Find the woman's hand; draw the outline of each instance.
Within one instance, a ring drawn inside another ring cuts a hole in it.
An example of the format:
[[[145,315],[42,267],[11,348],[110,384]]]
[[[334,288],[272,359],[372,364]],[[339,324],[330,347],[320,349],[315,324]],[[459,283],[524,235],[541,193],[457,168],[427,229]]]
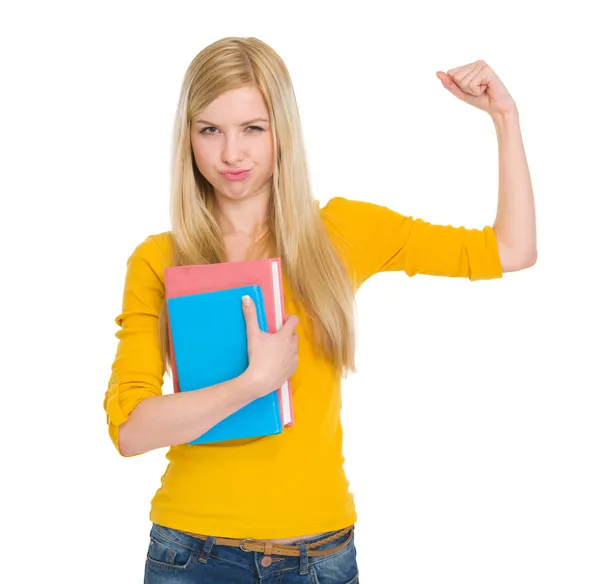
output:
[[[258,323],[255,304],[249,296],[249,305],[242,304],[246,323],[247,331],[249,365],[246,372],[257,393],[257,397],[261,397],[279,388],[295,372],[298,362],[298,334],[293,331],[300,320],[294,315],[288,315],[284,325],[275,333],[268,333],[261,330]]]
[[[477,60],[473,63],[451,69],[444,73],[439,70],[436,74],[444,87],[461,100],[493,116],[500,116],[516,112],[517,108],[513,99],[500,79],[488,64],[481,60]]]

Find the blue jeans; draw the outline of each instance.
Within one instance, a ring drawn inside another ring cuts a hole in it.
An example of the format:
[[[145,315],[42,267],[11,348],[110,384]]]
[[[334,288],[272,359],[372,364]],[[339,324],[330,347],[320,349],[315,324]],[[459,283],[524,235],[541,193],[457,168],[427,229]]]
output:
[[[216,545],[214,535],[203,541],[180,531],[153,523],[150,533],[150,542],[146,561],[144,584],[359,584],[354,534],[346,533],[326,543],[310,549],[325,550],[334,548],[349,538],[347,545],[331,554],[311,557],[307,553],[306,544],[323,539],[336,532],[332,531],[318,537],[306,538],[294,543],[300,550],[300,557],[271,554],[271,564],[265,568],[260,561],[266,556],[259,552],[245,551],[237,547]]]

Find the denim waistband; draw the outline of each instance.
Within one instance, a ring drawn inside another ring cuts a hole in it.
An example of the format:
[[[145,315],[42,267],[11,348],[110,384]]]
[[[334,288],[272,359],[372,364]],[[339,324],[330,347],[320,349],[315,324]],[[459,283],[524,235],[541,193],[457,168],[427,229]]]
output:
[[[189,535],[183,531],[171,528],[154,523],[150,533],[151,537],[159,540],[166,545],[179,545],[197,555],[199,561],[205,564],[211,560],[225,563],[248,569],[258,574],[260,578],[283,571],[293,569],[300,569],[300,574],[307,574],[311,566],[331,557],[327,555],[323,556],[309,556],[309,544],[312,549],[321,551],[338,547],[347,538],[348,543],[334,552],[335,556],[348,551],[354,547],[353,528],[351,532],[352,537],[340,530],[329,531],[317,536],[302,538],[294,542],[282,545],[299,547],[300,556],[289,556],[273,554],[269,555],[268,564],[264,560],[266,554],[258,552],[243,550],[239,547],[217,545],[215,541],[217,536],[206,536],[205,540]],[[323,544],[317,543],[338,533],[340,535]]]

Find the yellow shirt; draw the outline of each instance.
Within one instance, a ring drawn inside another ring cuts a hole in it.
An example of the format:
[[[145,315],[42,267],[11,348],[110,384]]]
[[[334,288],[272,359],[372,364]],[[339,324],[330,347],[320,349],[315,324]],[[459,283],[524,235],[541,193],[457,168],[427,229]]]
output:
[[[329,362],[317,356],[305,335],[306,319],[297,306],[284,277],[285,312],[299,316],[299,364],[292,378],[295,424],[278,435],[205,445],[177,445],[170,447],[166,455],[169,462],[158,489],[151,503],[150,520],[175,529],[225,537],[265,539],[289,538],[339,529],[357,522],[354,500],[343,466],[341,414],[341,379]],[[472,280],[502,277],[502,271],[494,230],[487,226],[480,230],[436,225],[402,215],[386,207],[336,196],[320,209],[321,218],[333,244],[346,261],[354,279],[354,291],[371,276],[381,271],[402,270],[408,275],[425,274],[468,278]],[[141,399],[161,394],[165,367],[158,350],[157,316],[164,299],[164,268],[168,266],[172,240],[169,232],[150,236],[137,247],[128,259],[122,313],[114,320],[121,328],[116,334],[119,342],[104,403],[110,436],[118,449],[118,429]]]

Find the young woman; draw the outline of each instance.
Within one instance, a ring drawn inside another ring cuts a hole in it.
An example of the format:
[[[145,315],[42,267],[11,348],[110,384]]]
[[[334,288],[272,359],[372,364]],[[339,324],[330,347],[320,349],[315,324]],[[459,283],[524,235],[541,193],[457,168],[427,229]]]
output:
[[[360,285],[375,273],[391,270],[484,280],[533,265],[537,256],[533,197],[514,102],[491,68],[482,60],[438,75],[444,86],[456,96],[490,114],[497,128],[500,158],[500,192],[496,222],[480,230],[434,225],[374,204],[334,196],[322,209],[311,193],[299,116],[291,80],[282,59],[267,45],[255,38],[225,38],[208,46],[194,58],[185,75],[177,111],[173,146],[171,231],[148,236],[129,256],[121,314],[117,318],[119,342],[104,403],[111,440],[121,455],[129,457],[169,445],[169,463],[150,507],[151,528],[145,575],[145,583],[203,582],[348,584],[359,582],[353,531],[357,515],[343,467],[340,383],[349,371],[355,371],[354,296]],[[240,377],[197,391],[162,395],[163,374],[171,368],[164,294],[164,267],[172,266],[281,257],[287,322],[273,335],[258,329],[254,304],[241,307],[247,320],[249,367]],[[295,424],[279,435],[203,445],[186,444],[249,402],[276,389],[292,375]]]

